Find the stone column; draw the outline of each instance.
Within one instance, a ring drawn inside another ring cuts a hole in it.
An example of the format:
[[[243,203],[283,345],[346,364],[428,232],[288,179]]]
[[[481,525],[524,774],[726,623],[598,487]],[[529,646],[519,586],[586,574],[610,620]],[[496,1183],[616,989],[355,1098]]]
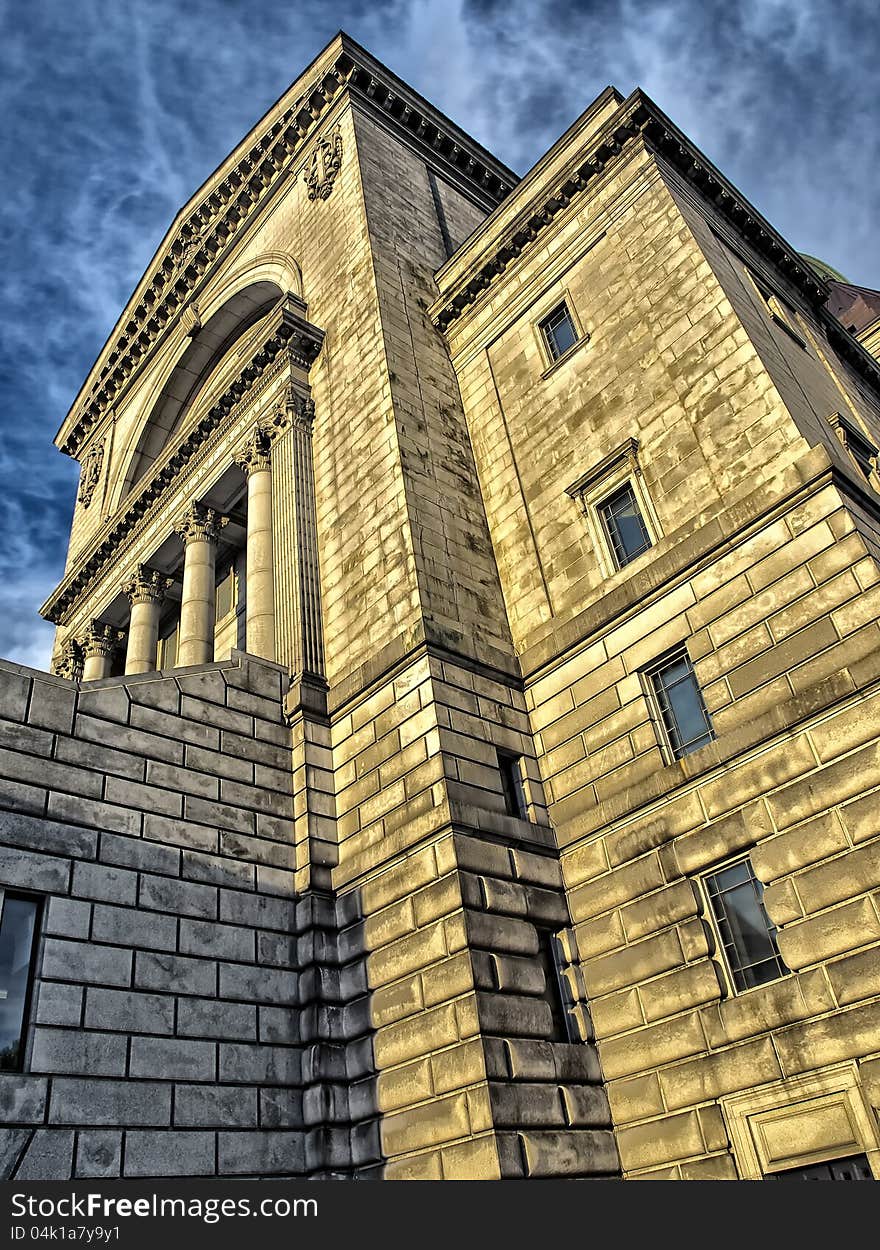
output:
[[[125,635],[112,626],[97,620],[93,620],[83,641],[84,665],[82,680],[87,681],[99,680],[110,676],[114,653]]]
[[[126,674],[156,671],[160,607],[172,579],[144,565],[139,565],[133,578],[123,586],[123,591],[129,598],[131,609],[125,667]]]
[[[176,531],[185,543],[184,571],[177,660],[178,667],[210,663],[214,657],[216,555],[219,532],[228,523],[228,517],[219,516],[215,510],[199,503],[193,503],[178,523]]]
[[[246,560],[246,648],[249,653],[273,661],[276,655],[272,501],[271,434],[266,428],[258,427],[236,461],[246,474],[248,485]]]

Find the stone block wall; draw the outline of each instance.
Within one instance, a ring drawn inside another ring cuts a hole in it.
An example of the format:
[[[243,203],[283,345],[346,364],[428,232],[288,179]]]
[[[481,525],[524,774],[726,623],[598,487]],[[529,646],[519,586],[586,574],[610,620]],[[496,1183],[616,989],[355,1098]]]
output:
[[[341,949],[366,950],[364,996],[358,1018],[375,1030],[372,1043],[383,1176],[388,1179],[457,1179],[616,1174],[618,1166],[607,1104],[587,1015],[581,1012],[583,1032],[579,1041],[561,1040],[555,1031],[539,954],[538,927],[556,931],[568,925],[568,917],[556,855],[507,847],[467,833],[444,832],[340,894]],[[362,1104],[355,1084],[349,1095]]]
[[[448,325],[447,337],[458,374],[519,664],[539,781],[557,845],[573,931],[572,955],[587,998],[625,1176],[692,1179],[754,1176],[807,1159],[866,1152],[880,1175],[877,1131],[880,986],[876,976],[878,943],[880,606],[876,500],[824,420],[830,404],[843,405],[870,434],[879,396],[833,354],[816,321],[803,326],[804,346],[780,328],[731,272],[742,263],[709,228],[714,217],[650,151],[636,146],[610,163],[592,188],[555,212],[553,223]],[[751,858],[789,975],[742,994],[729,991],[701,876],[746,853]],[[565,489],[629,439],[638,439],[636,476],[657,521],[652,547],[613,573],[582,510]],[[680,760],[671,760],[644,675],[651,663],[682,645],[688,649],[716,739]],[[581,342],[554,365],[541,352],[538,322],[564,297],[582,333]],[[761,1116],[810,1102],[799,1142],[790,1124],[773,1139],[789,1145],[771,1158],[757,1125]],[[858,1131],[848,1144],[831,1125],[842,1098]],[[451,289],[457,280],[454,259],[440,277]]]
[[[82,685],[2,664],[0,882],[45,897],[25,1074],[0,1073],[3,1174],[19,1179],[178,1175],[305,1175],[351,1168],[351,1146],[346,1107],[329,1099],[340,1050],[329,1041],[339,1009],[335,905],[325,895],[293,894],[291,751],[281,712],[281,668],[239,655],[227,664]],[[328,1119],[336,1126],[331,1150]]]

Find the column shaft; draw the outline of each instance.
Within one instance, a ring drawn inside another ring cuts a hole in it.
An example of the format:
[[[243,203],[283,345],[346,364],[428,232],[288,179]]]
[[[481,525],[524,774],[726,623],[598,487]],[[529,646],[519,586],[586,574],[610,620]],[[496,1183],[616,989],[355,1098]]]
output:
[[[141,564],[131,581],[122,588],[128,597],[131,605],[125,668],[126,674],[156,671],[160,608],[167,588],[171,583],[171,579]]]
[[[272,470],[268,467],[251,472],[248,479],[247,548],[246,563],[246,644],[248,652],[268,660],[275,659],[275,607],[272,520]]]
[[[210,663],[214,657],[216,554],[219,529],[227,523],[227,518],[218,517],[215,511],[200,504],[193,504],[176,529],[185,542],[183,583],[177,661],[177,667]]]
[[[157,652],[160,604],[156,601],[149,600],[132,603],[126,658],[126,674],[155,671],[157,662]]]

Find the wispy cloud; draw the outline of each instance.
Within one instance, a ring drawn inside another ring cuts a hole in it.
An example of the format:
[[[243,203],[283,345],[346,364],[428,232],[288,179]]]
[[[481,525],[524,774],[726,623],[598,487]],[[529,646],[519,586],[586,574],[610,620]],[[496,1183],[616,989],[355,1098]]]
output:
[[[80,383],[177,209],[338,29],[344,28],[515,169],[525,170],[606,84],[644,88],[799,249],[821,256],[858,282],[880,287],[880,247],[874,222],[880,184],[880,131],[876,76],[880,39],[875,0],[508,0],[201,0],[120,4],[110,0],[43,0],[27,5],[9,0],[0,10],[0,108],[7,119],[0,142],[7,183],[0,209],[0,248],[2,440],[0,444],[0,656],[46,664],[52,631],[37,618],[36,608],[61,575],[77,467],[54,450],[50,442]]]

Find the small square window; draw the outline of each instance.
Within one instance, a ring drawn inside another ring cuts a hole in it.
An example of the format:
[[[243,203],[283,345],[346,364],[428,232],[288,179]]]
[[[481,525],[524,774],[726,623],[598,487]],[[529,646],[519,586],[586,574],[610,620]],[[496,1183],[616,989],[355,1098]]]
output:
[[[526,803],[520,768],[520,757],[501,751],[497,751],[498,763],[507,814],[520,819],[527,819]]]
[[[763,885],[755,876],[750,860],[746,857],[703,877],[703,881],[720,941],[720,946],[733,987],[738,991],[744,991],[785,976],[789,971],[780,956],[776,940],[776,929],[767,915],[763,902]]]
[[[679,759],[712,741],[715,735],[687,650],[681,650],[664,659],[647,673],[669,749],[675,759]]]
[[[33,896],[20,895],[6,891],[2,899],[2,913],[0,917],[0,1071],[21,1071],[23,1066],[25,1037],[29,1014],[41,901]]]
[[[651,540],[631,484],[627,482],[599,505],[598,511],[610,543],[614,559],[618,569],[623,568],[652,545]]]
[[[556,361],[578,342],[578,335],[574,322],[566,304],[562,302],[546,317],[538,324],[545,341],[551,360]]]

